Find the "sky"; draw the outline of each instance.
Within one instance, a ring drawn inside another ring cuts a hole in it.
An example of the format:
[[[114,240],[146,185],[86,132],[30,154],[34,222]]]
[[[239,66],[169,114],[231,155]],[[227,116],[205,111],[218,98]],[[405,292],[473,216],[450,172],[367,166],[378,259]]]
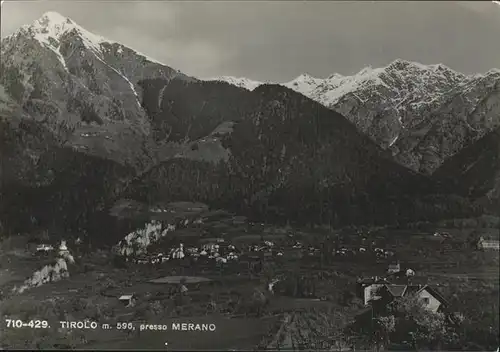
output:
[[[187,74],[202,78],[230,75],[264,81],[283,82],[288,81],[303,73],[318,77],[326,77],[334,73],[353,74],[367,66],[381,67],[398,58],[429,64],[441,63],[463,73],[481,73],[500,66],[500,7],[490,1],[478,2],[457,2],[417,1],[413,2],[379,1],[209,1],[106,1],[102,0],[86,1],[67,0],[63,1],[32,0],[28,1],[6,0],[1,6],[1,37],[10,34],[22,25],[31,23],[47,11],[55,11],[71,19],[90,31],[128,46]]]

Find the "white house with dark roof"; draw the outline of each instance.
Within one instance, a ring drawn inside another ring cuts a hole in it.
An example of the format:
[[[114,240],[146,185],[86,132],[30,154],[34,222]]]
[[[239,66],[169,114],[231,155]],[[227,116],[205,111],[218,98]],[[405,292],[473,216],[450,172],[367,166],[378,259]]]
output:
[[[425,286],[415,293],[422,301],[425,307],[432,312],[436,312],[449,306],[445,298],[437,291],[429,285],[425,285]]]
[[[136,298],[134,294],[126,294],[122,295],[117,299],[121,302],[126,306],[129,307],[133,306],[135,303]]]
[[[428,285],[400,285],[388,284],[378,289],[376,294],[379,299],[384,298],[387,303],[395,299],[411,296],[417,296],[425,308],[433,312],[437,312],[448,307],[449,305],[445,298],[436,290],[432,287]]]

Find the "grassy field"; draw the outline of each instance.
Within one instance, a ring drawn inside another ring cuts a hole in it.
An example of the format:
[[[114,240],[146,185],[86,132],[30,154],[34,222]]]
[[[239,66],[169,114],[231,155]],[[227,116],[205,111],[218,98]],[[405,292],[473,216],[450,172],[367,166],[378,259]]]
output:
[[[166,283],[167,284],[177,284],[181,283],[182,279],[183,281],[184,279],[186,284],[193,284],[212,281],[211,280],[203,277],[180,276],[168,276],[164,277],[148,281],[151,283],[162,284]]]

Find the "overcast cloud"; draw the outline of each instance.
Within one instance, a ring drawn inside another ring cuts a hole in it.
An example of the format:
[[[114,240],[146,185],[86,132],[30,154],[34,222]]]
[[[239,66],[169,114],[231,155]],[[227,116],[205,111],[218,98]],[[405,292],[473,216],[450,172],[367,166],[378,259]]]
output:
[[[442,63],[465,73],[483,72],[500,67],[500,7],[490,2],[323,2],[245,1],[146,2],[128,1],[113,2],[97,1],[7,1],[2,6],[1,22],[2,38],[24,24],[29,24],[47,11],[55,11],[70,18],[90,31],[131,47],[188,74],[200,77],[225,75],[242,76],[258,80],[287,81],[305,72],[318,77],[325,77],[333,73],[351,74],[369,65],[376,67],[386,65],[398,57],[427,64]]]

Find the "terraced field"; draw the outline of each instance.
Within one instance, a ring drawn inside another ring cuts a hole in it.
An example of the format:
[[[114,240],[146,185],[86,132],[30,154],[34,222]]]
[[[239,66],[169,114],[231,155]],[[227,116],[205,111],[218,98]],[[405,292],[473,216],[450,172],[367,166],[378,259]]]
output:
[[[333,348],[336,350],[348,350],[348,343],[341,334],[342,322],[338,317],[332,317],[327,314],[316,311],[309,311],[299,310],[292,313],[286,313],[282,316],[281,323],[276,332],[269,341],[266,348],[273,350],[301,350],[305,349],[314,350],[330,350]]]

